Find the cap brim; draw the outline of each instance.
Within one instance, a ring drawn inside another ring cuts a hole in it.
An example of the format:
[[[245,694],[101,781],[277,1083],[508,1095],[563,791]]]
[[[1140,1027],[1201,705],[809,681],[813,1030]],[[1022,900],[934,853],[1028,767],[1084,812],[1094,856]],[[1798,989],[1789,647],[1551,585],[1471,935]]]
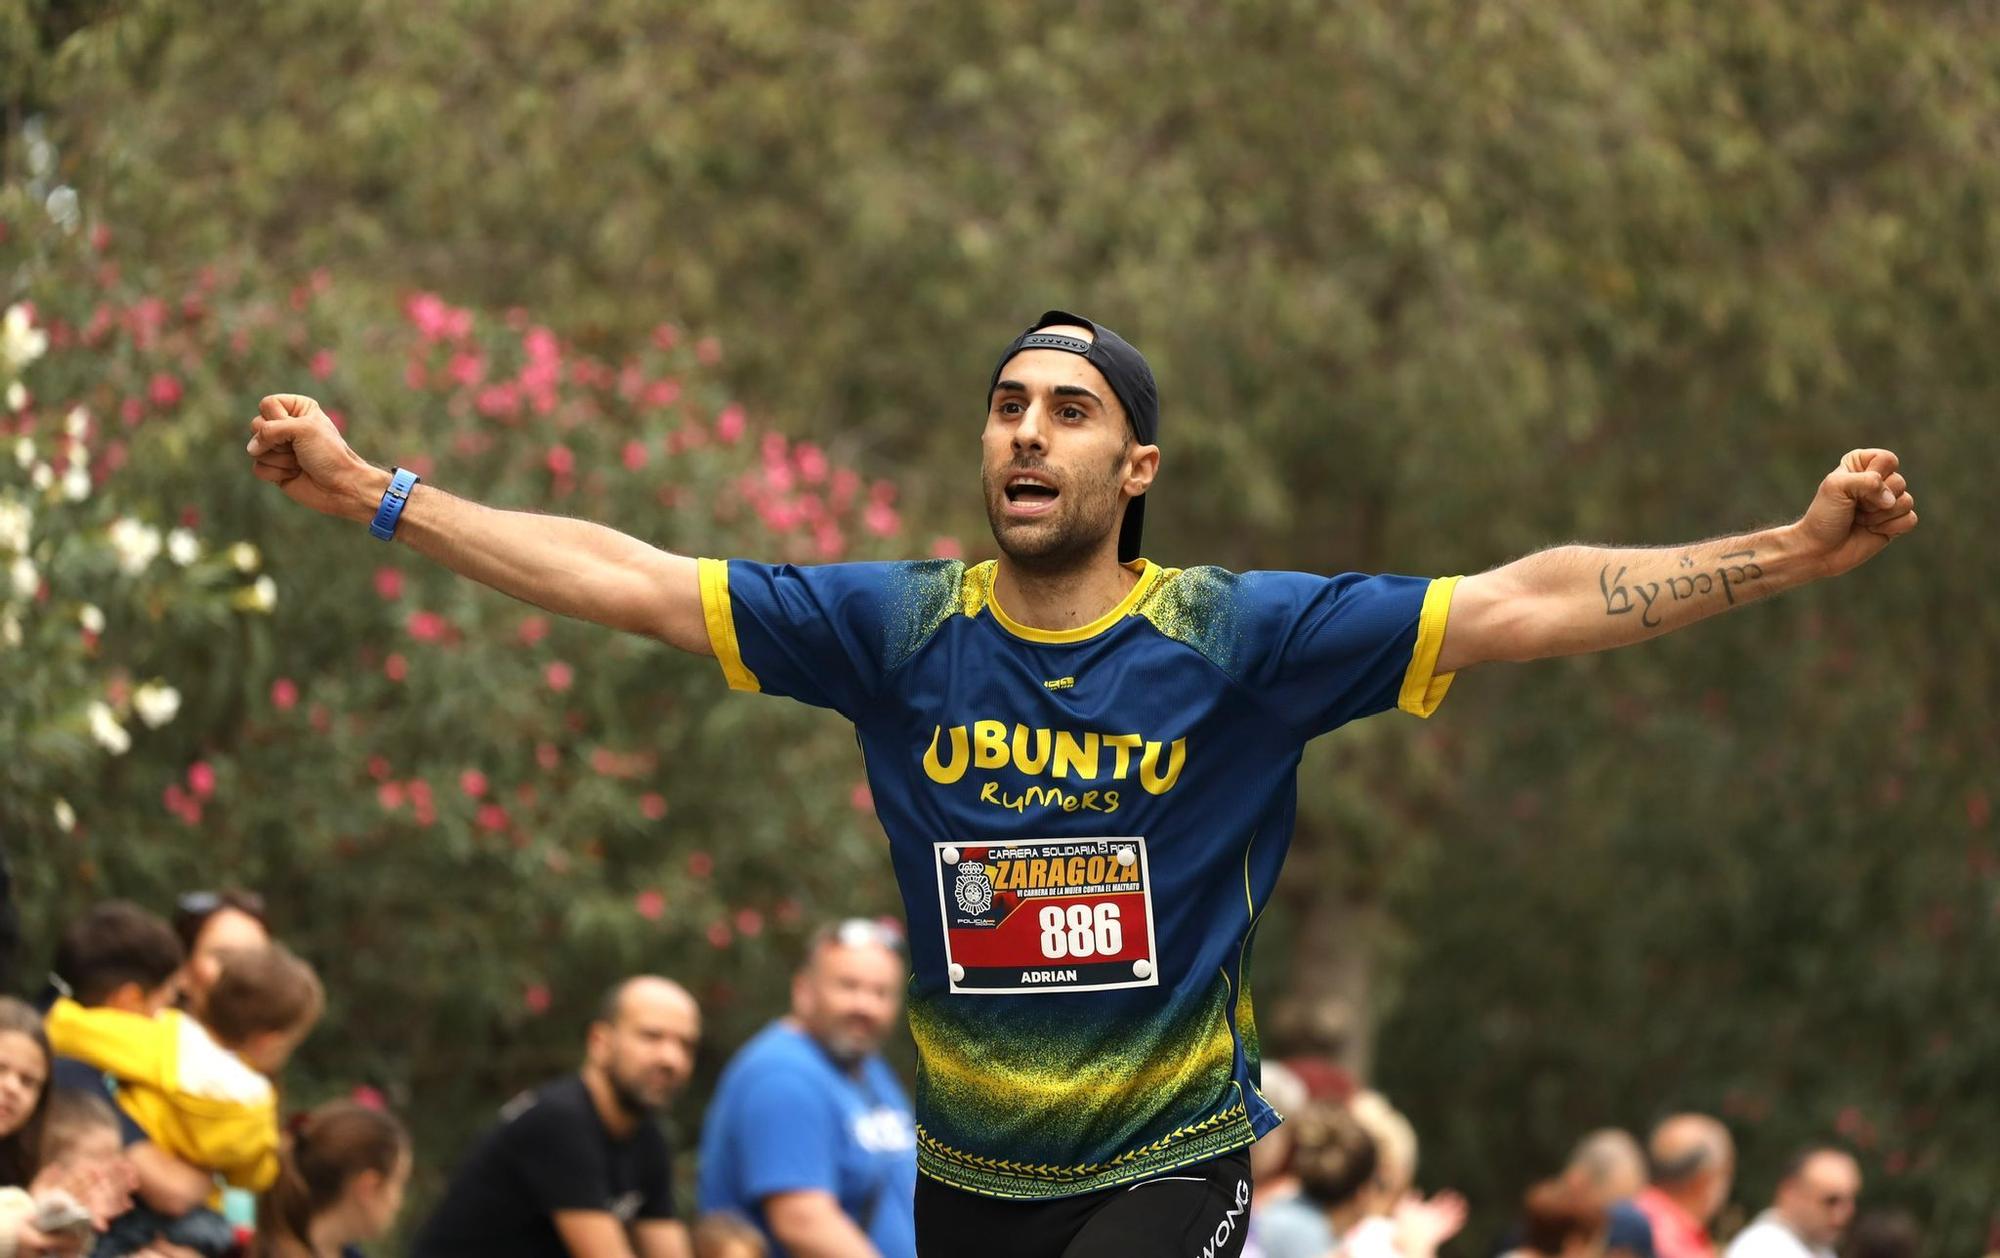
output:
[[[1130,563],[1140,558],[1144,508],[1146,500],[1145,494],[1129,500],[1121,529],[1118,547],[1118,559],[1120,563]]]

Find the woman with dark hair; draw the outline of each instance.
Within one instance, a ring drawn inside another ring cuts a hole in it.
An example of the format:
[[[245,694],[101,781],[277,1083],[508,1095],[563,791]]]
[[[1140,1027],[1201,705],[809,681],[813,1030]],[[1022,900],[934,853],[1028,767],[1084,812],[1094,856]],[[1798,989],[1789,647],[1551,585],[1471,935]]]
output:
[[[260,1201],[255,1258],[336,1258],[357,1242],[376,1240],[389,1232],[400,1209],[412,1164],[410,1139],[402,1125],[387,1113],[346,1100],[320,1106],[293,1122],[286,1140],[278,1180]]]
[[[217,891],[194,891],[178,897],[171,924],[181,942],[186,958],[179,981],[183,1007],[201,1018],[208,994],[220,976],[223,955],[233,951],[250,951],[269,946],[273,941],[261,895],[233,887]]]
[[[1608,1227],[1606,1210],[1578,1187],[1561,1179],[1551,1179],[1531,1186],[1523,1200],[1524,1217],[1522,1243],[1508,1258],[1600,1258],[1604,1254]]]
[[[48,1182],[37,1182],[48,1106],[52,1053],[39,1016],[31,1006],[11,997],[0,997],[0,1258],[31,1255],[81,1255],[89,1244],[91,1216],[68,1193],[57,1192]]]

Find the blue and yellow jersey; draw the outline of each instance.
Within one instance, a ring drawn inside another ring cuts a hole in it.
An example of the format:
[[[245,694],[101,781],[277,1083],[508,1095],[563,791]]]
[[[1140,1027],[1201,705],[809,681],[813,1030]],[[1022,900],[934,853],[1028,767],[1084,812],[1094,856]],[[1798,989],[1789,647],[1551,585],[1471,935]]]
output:
[[[1115,1186],[1244,1147],[1279,1121],[1257,1090],[1258,1050],[1247,977],[1253,928],[1272,891],[1294,827],[1297,767],[1306,741],[1356,718],[1394,707],[1429,716],[1452,680],[1434,673],[1455,579],[1164,569],[1140,559],[1128,597],[1095,623],[1056,633],[1015,623],[993,597],[994,565],[941,561],[796,567],[701,560],[701,590],[709,638],[731,688],[779,694],[839,711],[855,724],[907,914],[913,962],[908,1019],[921,1057],[916,1097],[920,1171],[952,1187],[1005,1198],[1057,1197]]]

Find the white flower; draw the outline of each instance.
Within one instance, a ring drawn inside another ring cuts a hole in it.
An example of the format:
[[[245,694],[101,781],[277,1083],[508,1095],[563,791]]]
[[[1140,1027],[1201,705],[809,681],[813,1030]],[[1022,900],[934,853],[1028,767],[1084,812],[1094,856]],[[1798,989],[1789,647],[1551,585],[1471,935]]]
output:
[[[5,400],[9,411],[18,412],[24,409],[28,405],[29,396],[25,386],[17,380],[10,383],[6,389]]]
[[[73,808],[66,799],[58,797],[54,803],[53,810],[54,819],[60,831],[68,834],[74,830],[77,818]]]
[[[31,474],[31,483],[36,490],[45,491],[54,483],[55,477],[52,466],[45,463],[37,463]]]
[[[117,554],[120,567],[127,575],[136,575],[144,570],[160,553],[162,542],[159,530],[129,517],[120,517],[110,526],[109,539]]]
[[[0,550],[24,552],[28,549],[33,521],[33,513],[28,505],[8,499],[0,499]]]
[[[80,464],[72,463],[63,476],[62,483],[64,496],[72,502],[80,502],[88,498],[92,488],[92,482],[88,469]]]
[[[251,610],[268,613],[274,609],[277,599],[276,583],[268,576],[258,578],[251,588],[249,595],[248,605]]]
[[[176,528],[167,533],[166,550],[173,562],[184,567],[194,563],[200,556],[201,550],[199,541],[190,529]]]
[[[18,370],[46,353],[48,339],[46,333],[32,326],[27,309],[24,305],[16,304],[8,309],[0,320],[0,357]]]
[[[65,431],[69,436],[81,441],[87,436],[90,422],[90,414],[84,406],[78,405],[69,412],[65,420]]]
[[[232,546],[229,553],[231,561],[238,570],[246,574],[257,571],[261,563],[261,556],[256,546],[248,542],[239,542]]]
[[[10,648],[19,648],[23,640],[22,628],[18,619],[11,611],[0,616],[0,644]]]
[[[121,755],[130,749],[131,739],[129,734],[106,704],[100,701],[93,701],[86,710],[92,737],[103,747],[114,755]]]
[[[84,630],[92,634],[102,634],[105,628],[105,617],[100,608],[93,604],[86,604],[79,610],[79,621]]]
[[[40,576],[35,564],[26,555],[16,557],[10,569],[10,578],[16,596],[23,599],[33,598],[40,587]]]
[[[150,728],[157,729],[172,721],[176,716],[181,703],[181,696],[175,688],[160,681],[151,681],[136,688],[132,697],[133,707],[140,719]]]
[[[14,449],[14,455],[17,465],[24,470],[30,468],[36,462],[37,454],[36,446],[31,438],[23,436],[17,439]]]

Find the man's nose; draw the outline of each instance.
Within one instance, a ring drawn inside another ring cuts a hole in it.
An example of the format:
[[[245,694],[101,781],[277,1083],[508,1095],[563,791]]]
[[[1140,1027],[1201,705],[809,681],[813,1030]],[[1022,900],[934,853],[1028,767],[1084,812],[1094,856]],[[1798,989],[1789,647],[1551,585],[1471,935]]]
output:
[[[1045,450],[1044,426],[1045,416],[1041,403],[1033,402],[1028,405],[1013,433],[1013,447],[1018,452],[1030,449]]]

